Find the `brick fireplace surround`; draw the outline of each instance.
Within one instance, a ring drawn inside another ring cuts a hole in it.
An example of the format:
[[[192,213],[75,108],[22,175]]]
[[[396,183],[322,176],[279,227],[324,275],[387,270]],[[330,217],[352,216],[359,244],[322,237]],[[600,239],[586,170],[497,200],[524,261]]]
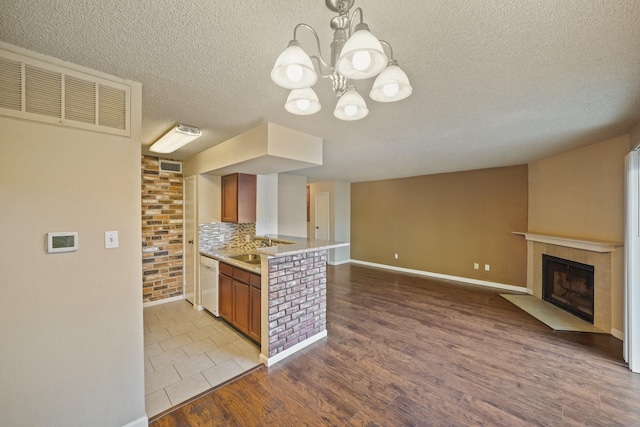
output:
[[[515,232],[514,234],[523,235],[527,241],[527,291],[542,300],[542,255],[545,254],[564,259],[594,266],[594,326],[607,333],[611,333],[612,307],[612,283],[622,278],[616,278],[612,266],[624,257],[623,251],[617,249],[624,245],[620,242],[605,241],[529,232]]]

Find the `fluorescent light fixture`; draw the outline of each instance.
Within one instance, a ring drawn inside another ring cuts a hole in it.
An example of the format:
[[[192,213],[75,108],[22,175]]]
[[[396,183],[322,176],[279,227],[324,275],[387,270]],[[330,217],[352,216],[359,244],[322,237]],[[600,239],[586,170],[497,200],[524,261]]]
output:
[[[153,152],[162,153],[170,153],[175,151],[190,142],[198,138],[202,135],[200,129],[190,126],[180,124],[175,127],[165,134],[152,145],[149,150]]]

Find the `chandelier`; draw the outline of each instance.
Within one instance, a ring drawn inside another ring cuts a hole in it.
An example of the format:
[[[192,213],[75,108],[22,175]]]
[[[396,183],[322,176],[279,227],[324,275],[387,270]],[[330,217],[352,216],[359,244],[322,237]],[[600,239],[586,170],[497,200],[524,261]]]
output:
[[[281,87],[291,90],[284,107],[291,113],[299,115],[307,115],[317,113],[321,108],[318,98],[312,87],[317,81],[318,74],[331,80],[333,89],[339,99],[333,114],[338,119],[351,121],[361,119],[367,116],[369,111],[363,98],[356,90],[353,81],[371,78],[377,76],[369,95],[371,99],[380,102],[395,102],[408,97],[412,91],[408,78],[393,58],[393,51],[388,43],[373,36],[364,22],[362,9],[358,8],[349,16],[354,0],[326,0],[326,7],[339,14],[330,20],[330,26],[334,32],[329,63],[323,58],[318,33],[310,26],[303,23],[296,25],[293,37],[285,51],[278,57],[271,73],[272,80]],[[301,47],[297,35],[299,29],[306,29],[314,35],[317,45],[317,55],[308,55]],[[359,14],[359,22],[353,27],[355,15]],[[312,60],[316,61],[318,68],[317,74]],[[389,58],[385,52],[385,46],[389,53]]]

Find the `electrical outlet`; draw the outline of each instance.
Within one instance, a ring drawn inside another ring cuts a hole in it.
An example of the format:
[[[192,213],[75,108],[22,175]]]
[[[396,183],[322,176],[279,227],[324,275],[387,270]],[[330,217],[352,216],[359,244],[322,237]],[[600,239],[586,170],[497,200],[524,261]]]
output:
[[[219,242],[224,242],[224,235],[219,235]]]
[[[250,242],[251,240],[251,235],[247,234],[245,236],[245,240],[246,242]]]
[[[490,271],[490,266],[489,264],[485,264],[484,268],[486,272],[487,271]]]
[[[398,259],[398,254],[396,254],[398,253],[394,254],[395,259]]]
[[[473,266],[474,269],[477,270],[479,269],[479,263],[474,263]]]

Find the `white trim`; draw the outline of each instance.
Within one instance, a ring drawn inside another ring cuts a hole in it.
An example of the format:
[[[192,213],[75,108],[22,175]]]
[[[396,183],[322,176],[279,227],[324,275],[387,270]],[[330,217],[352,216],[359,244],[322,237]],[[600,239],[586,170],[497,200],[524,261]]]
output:
[[[640,234],[640,151],[631,151],[625,158],[625,189],[626,193],[625,204],[625,267],[624,304],[625,308],[624,317],[623,356],[632,372],[640,373],[640,291],[638,287],[640,283]]]
[[[148,418],[145,414],[145,416],[139,418],[126,424],[127,425],[123,425],[123,427],[148,427]]]
[[[272,366],[282,360],[286,358],[321,339],[327,337],[327,330],[326,329],[317,334],[281,352],[270,358],[260,353],[260,361],[268,367]]]
[[[430,277],[476,285],[523,293],[532,293],[529,289],[523,287],[481,280],[462,277],[443,274],[405,268],[375,263],[352,259],[351,262],[357,264],[380,268],[402,272]]]
[[[327,264],[334,266],[336,266],[344,264],[351,263],[352,261],[351,259],[347,259],[345,260],[334,262],[329,262],[328,260]]]
[[[519,232],[513,232],[511,233],[524,236],[527,241],[531,241],[550,244],[567,247],[602,253],[614,252],[616,248],[624,246],[623,242],[609,241],[605,241],[593,239],[588,239],[575,237],[561,236],[541,233]]]
[[[181,296],[178,296],[151,301],[143,303],[143,308],[159,305],[175,301],[182,300],[184,299],[184,295],[179,295]]]
[[[621,331],[614,328],[611,328],[611,335],[620,340],[624,340],[624,332]]]

